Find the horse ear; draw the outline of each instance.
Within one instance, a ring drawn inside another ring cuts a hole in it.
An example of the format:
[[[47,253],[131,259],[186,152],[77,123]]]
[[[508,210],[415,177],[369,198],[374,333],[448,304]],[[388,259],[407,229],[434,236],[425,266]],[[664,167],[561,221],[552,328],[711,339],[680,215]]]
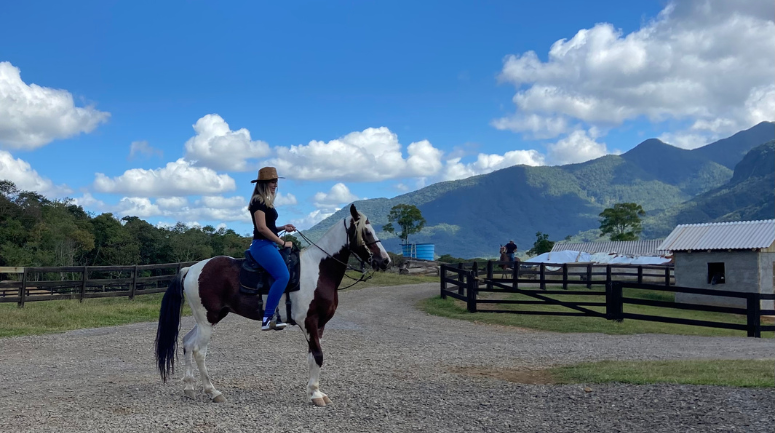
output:
[[[359,219],[359,215],[354,205],[355,204],[351,204],[350,209],[351,216],[353,217],[353,220],[357,220]]]

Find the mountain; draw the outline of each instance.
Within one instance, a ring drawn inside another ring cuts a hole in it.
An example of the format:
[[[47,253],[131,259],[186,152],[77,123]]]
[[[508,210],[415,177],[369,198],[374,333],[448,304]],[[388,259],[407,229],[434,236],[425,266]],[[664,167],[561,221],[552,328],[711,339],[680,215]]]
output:
[[[676,225],[693,223],[771,219],[775,216],[775,141],[771,141],[751,149],[736,166],[733,176],[728,183],[701,194],[662,213],[644,218],[644,235],[655,238],[667,236]]]
[[[766,204],[757,204],[741,197],[767,196],[761,192],[766,179],[744,173],[766,173],[769,167],[763,162],[768,148],[757,149],[747,155],[734,153],[765,127],[773,128],[773,123],[758,125],[712,145],[715,159],[696,150],[680,149],[655,139],[646,140],[623,155],[609,155],[583,163],[560,166],[516,166],[461,180],[437,183],[416,191],[389,199],[384,198],[356,201],[357,209],[367,215],[389,251],[400,252],[399,240],[392,234],[381,232],[391,208],[399,203],[416,205],[427,221],[424,231],[408,238],[413,243],[434,243],[436,255],[449,254],[463,258],[497,256],[498,246],[514,239],[522,252],[532,247],[537,232],[547,233],[553,241],[599,228],[599,212],[619,202],[636,202],[647,211],[644,228],[645,238],[660,236],[674,221],[687,219],[693,222],[704,222],[711,218],[733,218],[737,215],[757,215],[766,210]],[[318,238],[334,223],[347,216],[348,210],[344,208],[304,233],[314,240]],[[736,194],[735,199],[725,198],[732,207],[715,210],[712,194]],[[768,195],[774,196],[771,181]],[[705,201],[692,202],[703,197]]]
[[[704,157],[728,168],[733,169],[743,156],[756,146],[769,141],[775,139],[775,123],[771,122],[762,122],[751,128],[737,133],[728,138],[720,140],[702,147],[690,151]]]

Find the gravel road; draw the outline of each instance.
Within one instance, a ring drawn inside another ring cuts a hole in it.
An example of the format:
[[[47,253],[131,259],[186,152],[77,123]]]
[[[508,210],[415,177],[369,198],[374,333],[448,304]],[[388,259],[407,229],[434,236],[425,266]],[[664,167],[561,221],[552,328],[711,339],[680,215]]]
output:
[[[595,334],[557,334],[458,321],[426,315],[415,308],[416,301],[438,293],[437,283],[408,286],[373,288],[341,292],[338,312],[325,331],[321,390],[330,396],[334,405],[317,409],[306,400],[305,389],[308,378],[306,343],[297,327],[280,332],[260,332],[258,323],[231,315],[216,327],[206,362],[215,385],[229,401],[221,404],[210,403],[202,394],[197,400],[184,398],[180,369],[170,383],[162,384],[156,371],[152,352],[156,323],[145,323],[40,336],[0,339],[0,430],[10,432],[150,431],[367,432],[715,432],[775,432],[775,390],[673,385],[550,385],[515,383],[500,377],[530,377],[531,372],[550,365],[609,359],[775,359],[775,345],[772,340],[732,337],[704,337],[649,335],[615,336]],[[193,326],[193,319],[184,317],[182,334]]]

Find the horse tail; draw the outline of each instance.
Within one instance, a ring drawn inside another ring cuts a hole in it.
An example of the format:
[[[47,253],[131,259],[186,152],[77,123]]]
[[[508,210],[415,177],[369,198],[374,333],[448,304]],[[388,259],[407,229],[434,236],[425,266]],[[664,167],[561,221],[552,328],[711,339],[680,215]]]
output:
[[[172,373],[174,373],[174,365],[176,356],[177,342],[180,326],[180,320],[182,313],[184,290],[183,281],[189,269],[190,268],[186,267],[181,269],[174,279],[171,282],[162,299],[155,343],[155,348],[157,365],[162,379],[165,383]]]

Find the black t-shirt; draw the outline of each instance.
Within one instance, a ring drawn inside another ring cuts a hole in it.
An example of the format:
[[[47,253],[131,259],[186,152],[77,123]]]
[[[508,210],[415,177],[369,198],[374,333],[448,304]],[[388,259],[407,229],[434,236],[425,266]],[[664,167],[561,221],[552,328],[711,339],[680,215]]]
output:
[[[275,208],[270,208],[265,205],[255,200],[250,203],[248,208],[254,228],[253,239],[266,239],[266,237],[259,232],[256,226],[254,215],[257,210],[264,211],[266,225],[276,236],[278,232],[276,225],[276,221],[278,217],[278,213]]]
[[[514,253],[517,249],[517,245],[513,243],[510,243],[506,244],[506,249],[507,253]]]

